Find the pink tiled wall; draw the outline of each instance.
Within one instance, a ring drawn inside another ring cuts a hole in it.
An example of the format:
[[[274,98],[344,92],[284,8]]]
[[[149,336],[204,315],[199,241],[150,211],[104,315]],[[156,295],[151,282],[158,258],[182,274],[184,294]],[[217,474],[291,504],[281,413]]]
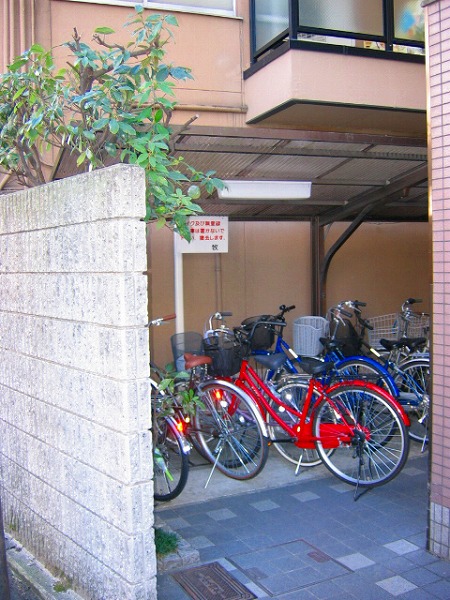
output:
[[[450,558],[450,354],[448,350],[450,329],[450,0],[439,0],[426,3],[428,27],[429,113],[429,126],[431,181],[432,230],[433,240],[433,371],[432,412],[431,480],[429,550],[440,556]]]

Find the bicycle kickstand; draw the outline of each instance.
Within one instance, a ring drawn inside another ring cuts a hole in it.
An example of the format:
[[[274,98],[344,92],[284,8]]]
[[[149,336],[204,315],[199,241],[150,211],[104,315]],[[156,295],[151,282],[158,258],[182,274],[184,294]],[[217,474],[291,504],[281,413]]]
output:
[[[295,470],[295,476],[298,476],[300,472],[301,464],[303,457],[303,452],[301,452]]]
[[[361,471],[364,464],[363,445],[365,438],[361,436],[361,432],[355,432],[358,438],[357,443],[357,448],[355,448],[356,455],[358,458],[358,473],[357,482],[355,487],[354,500],[355,502],[362,496],[370,490],[373,489],[371,486],[364,488],[362,492],[358,493],[361,476]],[[368,458],[369,462],[370,462],[370,457]]]
[[[207,480],[205,484],[204,489],[206,489],[215,470],[219,460],[221,454],[223,449],[223,443],[218,453]]]

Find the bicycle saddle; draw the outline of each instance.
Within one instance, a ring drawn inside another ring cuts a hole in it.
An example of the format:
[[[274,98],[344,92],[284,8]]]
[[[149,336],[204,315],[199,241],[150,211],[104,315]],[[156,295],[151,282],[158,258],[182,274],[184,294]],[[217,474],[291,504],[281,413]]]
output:
[[[194,355],[190,353],[184,353],[185,365],[185,369],[188,370],[198,366],[212,364],[212,358],[208,356],[202,355]]]
[[[412,351],[419,347],[424,345],[427,341],[425,337],[420,337],[418,338],[403,338],[394,341],[385,339],[384,338],[380,339],[380,343],[386,350],[390,351],[396,348],[403,348],[405,347]]]

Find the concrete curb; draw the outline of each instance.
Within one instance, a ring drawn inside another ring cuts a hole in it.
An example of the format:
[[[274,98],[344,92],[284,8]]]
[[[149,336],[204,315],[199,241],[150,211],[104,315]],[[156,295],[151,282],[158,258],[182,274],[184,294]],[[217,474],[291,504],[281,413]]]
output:
[[[7,559],[9,567],[15,574],[19,578],[29,586],[40,600],[82,600],[81,597],[71,590],[63,591],[55,591],[54,586],[61,582],[56,578],[27,551],[12,537],[6,534],[5,538]]]
[[[19,579],[28,585],[39,600],[82,600],[82,598],[72,590],[60,591],[55,591],[55,585],[61,582],[55,577],[26,550],[22,545],[9,535],[5,535],[6,554],[9,567]],[[156,525],[167,531],[175,533],[179,539],[179,544],[176,552],[157,559],[157,572],[161,573],[199,563],[199,551],[193,548],[166,524],[158,518]]]
[[[159,574],[171,570],[177,569],[198,563],[200,560],[199,551],[191,547],[189,543],[180,537],[179,533],[175,532],[163,521],[155,514],[155,526],[163,529],[168,532],[175,533],[179,539],[178,547],[176,552],[162,557],[157,557],[157,571]]]

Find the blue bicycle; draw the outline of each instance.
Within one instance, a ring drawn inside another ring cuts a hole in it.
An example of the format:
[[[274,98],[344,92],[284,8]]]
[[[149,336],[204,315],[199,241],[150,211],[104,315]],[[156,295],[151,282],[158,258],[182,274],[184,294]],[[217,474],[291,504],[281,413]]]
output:
[[[283,332],[286,322],[284,315],[296,307],[281,305],[276,316],[264,315],[253,317],[242,322],[241,328],[247,331],[247,337],[253,355],[283,354],[286,358],[279,369],[268,369],[265,374],[265,379],[272,382],[279,387],[294,375],[305,380],[305,387],[315,363],[329,361],[334,363],[334,368],[326,375],[335,379],[364,379],[369,380],[385,388],[406,410],[411,421],[409,432],[411,438],[422,443],[422,450],[428,441],[428,420],[430,404],[430,356],[422,352],[414,354],[414,349],[423,346],[423,339],[403,338],[395,342],[386,342],[392,354],[399,348],[410,350],[408,356],[397,364],[390,356],[384,357],[364,342],[364,331],[371,328],[370,324],[361,317],[361,308],[365,303],[357,301],[345,301],[329,310],[329,316],[332,325],[330,338],[321,338],[324,350],[320,357],[313,358],[301,356],[283,339]],[[361,349],[365,346],[376,356],[376,359],[361,353]],[[351,322],[352,312],[361,327],[359,333]],[[284,448],[276,448],[288,459],[296,462],[295,456],[288,457]],[[343,330],[350,333],[346,336],[341,335]],[[345,355],[352,350],[359,353]],[[311,458],[311,466],[317,463]]]

